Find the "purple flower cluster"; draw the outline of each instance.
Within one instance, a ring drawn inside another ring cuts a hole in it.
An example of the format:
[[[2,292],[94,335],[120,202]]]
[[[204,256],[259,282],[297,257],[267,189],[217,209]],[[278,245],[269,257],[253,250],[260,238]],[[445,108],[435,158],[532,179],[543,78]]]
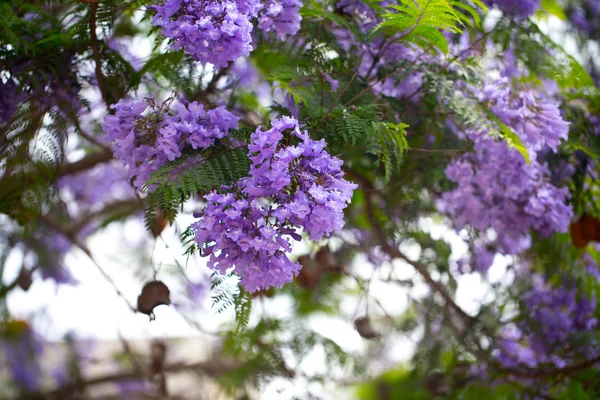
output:
[[[295,118],[283,117],[272,122],[272,129],[265,131],[258,129],[252,134],[249,155],[251,162],[250,176],[241,179],[232,187],[224,187],[224,193],[213,192],[205,196],[207,206],[200,215],[201,219],[191,226],[196,232],[196,241],[201,247],[201,255],[210,257],[208,266],[222,273],[234,268],[246,290],[253,292],[273,286],[281,286],[291,281],[301,268],[299,263],[291,262],[286,254],[291,251],[290,238],[297,240],[302,239],[296,230],[300,227],[309,234],[311,240],[319,240],[344,226],[343,211],[357,186],[345,180],[341,171],[342,161],[325,152],[325,140],[313,141],[306,132],[302,133]],[[285,137],[285,144],[295,138],[300,139],[299,145],[284,144],[284,133],[287,129],[294,133]]]
[[[569,3],[566,9],[570,21],[571,21],[575,28],[588,34],[591,36],[597,33],[600,28],[600,1],[596,0],[580,0],[582,1]]]
[[[569,363],[571,358],[590,356],[586,353],[599,353],[600,349],[596,348],[585,349],[575,346],[565,352],[559,351],[570,346],[566,346],[575,334],[592,330],[597,326],[597,320],[594,316],[596,305],[595,297],[588,298],[583,295],[578,295],[576,289],[565,286],[555,288],[550,286],[539,276],[533,276],[534,288],[523,295],[522,299],[528,311],[528,317],[530,321],[523,319],[515,325],[505,329],[498,343],[497,359],[505,366],[510,368],[522,366],[533,368],[541,364],[553,364],[557,367],[563,367]]]
[[[236,1],[188,0],[167,0],[164,5],[155,7],[157,11],[153,24],[161,28],[164,35],[173,40],[172,47],[176,49],[182,48],[203,63],[210,63],[218,67],[224,67],[231,61],[242,56],[247,56],[253,50],[251,33],[252,27],[247,14],[241,12]]]
[[[558,188],[550,183],[550,174],[547,168],[535,161],[528,164],[517,150],[508,148],[505,142],[482,138],[475,146],[475,153],[465,155],[451,163],[446,170],[447,177],[458,184],[457,188],[444,194],[442,198],[442,209],[455,217],[458,228],[468,224],[481,231],[492,227],[498,234],[499,250],[507,252],[519,252],[523,250],[520,245],[531,228],[546,236],[554,232],[566,232],[573,213],[571,207],[565,203],[569,196],[568,187]]]
[[[107,140],[111,143],[115,155],[128,170],[130,178],[134,179],[134,185],[139,189],[145,184],[151,174],[167,163],[181,156],[181,152],[187,145],[194,149],[210,147],[217,139],[223,138],[229,130],[235,128],[239,119],[223,107],[219,107],[207,111],[202,104],[182,100],[176,104],[174,111],[170,111],[168,102],[159,105],[151,99],[130,103],[121,100],[110,108],[117,110],[115,114],[106,116],[103,126]]]
[[[267,0],[264,4],[259,0],[228,0],[224,1],[208,0],[166,0],[164,4],[154,7],[157,12],[153,20],[153,24],[160,27],[166,37],[173,40],[172,47],[176,49],[182,48],[203,63],[210,63],[219,68],[227,66],[229,62],[243,56],[247,56],[253,50],[251,33],[253,28],[251,20],[258,17],[258,28],[266,32],[274,31],[280,39],[284,40],[287,36],[296,34],[300,27],[301,18],[299,11],[301,4],[300,0]]]
[[[450,163],[446,170],[446,177],[457,184],[457,188],[442,195],[441,209],[454,217],[459,228],[467,224],[481,230],[492,228],[498,233],[498,250],[511,253],[526,249],[529,230],[534,229],[545,236],[555,232],[566,232],[573,213],[571,206],[566,204],[570,193],[566,187],[559,188],[552,184],[552,176],[548,168],[537,159],[539,152],[547,148],[556,151],[561,139],[567,139],[568,124],[561,118],[557,105],[530,90],[514,94],[502,84],[484,86],[480,99],[488,104],[492,111],[518,135],[529,151],[531,163],[527,163],[516,149],[508,147],[504,141],[498,141],[491,137],[487,131],[470,131],[465,134],[474,142],[474,152],[466,154]]]
[[[58,74],[51,68],[40,68],[31,60],[14,63],[8,62],[2,67],[9,76],[4,82],[0,76],[0,123],[9,121],[21,103],[31,102],[44,111],[57,107],[62,112],[69,110],[77,111],[81,106],[78,96],[81,86],[73,74],[74,66],[73,56],[69,54],[63,54],[61,64],[63,73]]]
[[[301,17],[299,11],[302,5],[301,0],[268,0],[263,6],[258,14],[258,28],[265,32],[273,31],[277,33],[277,37],[282,40],[286,39],[288,35],[293,36],[299,31],[300,27]]]
[[[6,122],[10,121],[11,118],[17,109],[19,103],[24,100],[24,93],[19,91],[17,85],[13,79],[8,79],[5,83],[0,78],[0,123]]]
[[[479,100],[488,104],[490,108],[501,120],[515,131],[530,151],[532,157],[546,146],[555,152],[561,140],[566,140],[568,136],[569,125],[562,117],[556,101],[546,98],[534,89],[525,90],[515,93],[508,84],[508,79],[504,78],[495,82],[485,85],[479,95]]]
[[[473,265],[474,269],[484,275],[485,275],[494,262],[495,256],[495,252],[491,250],[485,245],[480,245],[475,247],[473,254],[474,261]]]
[[[592,134],[596,136],[600,136],[600,115],[593,114],[588,117],[588,119],[592,128]]]
[[[357,0],[338,0],[335,6],[338,11],[351,17],[358,22],[361,30],[366,32],[375,26],[378,21],[378,17],[370,6],[363,1]]]
[[[42,372],[36,359],[43,351],[43,347],[39,339],[25,321],[10,321],[5,324],[0,341],[0,349],[6,361],[8,369],[12,376],[14,383],[26,391],[32,392],[38,389],[41,383],[42,377]]]
[[[362,42],[351,31],[344,27],[334,29],[338,43],[344,50],[362,55],[359,75],[366,80],[373,80],[373,91],[384,96],[406,99],[417,103],[420,99],[419,90],[423,83],[423,73],[410,66],[438,63],[441,59],[438,55],[425,54],[423,50],[419,50],[397,43],[383,36],[378,36],[366,44]],[[336,8],[342,12],[349,15],[359,23],[359,28],[364,31],[372,29],[380,20],[365,2],[353,0],[343,0],[336,3]],[[398,63],[406,63],[408,72],[394,74],[386,79],[380,80],[382,75],[389,73],[391,68],[397,68]]]
[[[41,257],[37,260],[40,273],[43,280],[49,279],[59,284],[75,285],[79,283],[73,276],[65,264],[65,256],[73,248],[73,241],[62,233],[55,230],[44,230],[35,235],[37,240],[42,244],[45,250],[51,256],[47,257]],[[98,223],[94,221],[86,224],[74,234],[79,243],[85,243],[88,237],[95,233],[98,229]]]
[[[486,0],[486,3],[490,5],[495,5],[500,8],[504,12],[518,18],[526,18],[533,14],[540,6],[540,0]]]

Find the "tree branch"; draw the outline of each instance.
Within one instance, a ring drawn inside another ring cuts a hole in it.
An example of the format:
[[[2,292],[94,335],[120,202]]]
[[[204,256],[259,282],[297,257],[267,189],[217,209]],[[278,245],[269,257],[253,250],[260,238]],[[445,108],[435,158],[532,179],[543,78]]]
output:
[[[502,370],[502,372],[508,373],[514,376],[526,378],[537,378],[562,377],[570,375],[581,371],[600,363],[600,356],[563,367],[550,370],[531,371],[519,370]]]
[[[63,166],[58,170],[57,177],[68,175],[84,171],[104,162],[110,161],[113,157],[113,154],[108,151],[102,151],[93,153],[76,162],[63,164]]]
[[[451,296],[443,285],[433,279],[426,266],[418,262],[410,260],[407,256],[402,253],[397,247],[392,245],[376,218],[374,212],[374,206],[372,198],[372,194],[374,188],[370,180],[351,170],[346,170],[349,176],[359,181],[364,188],[369,189],[365,191],[365,212],[367,217],[383,251],[387,253],[393,258],[399,258],[411,265],[423,278],[428,285],[444,299],[448,307],[455,311],[457,315],[466,321],[470,321],[471,317],[467,314],[456,304]]]
[[[82,218],[74,224],[73,228],[68,231],[75,233],[80,231],[86,224],[95,218],[113,212],[125,209],[130,209],[131,211],[135,211],[143,208],[144,204],[142,199],[138,198],[131,199],[113,202],[106,205],[98,211],[90,213]]]
[[[99,51],[98,45],[98,41],[96,31],[96,13],[98,6],[97,1],[91,3],[90,10],[90,18],[89,20],[90,28],[91,46],[95,63],[95,73],[99,88],[104,102],[108,110],[110,110],[110,103],[108,99],[105,85],[103,75],[102,77],[101,57]]]
[[[74,384],[69,384],[47,393],[41,396],[42,398],[57,399],[64,399],[66,395],[72,392],[81,386],[90,386],[134,379],[145,379],[144,372],[133,371],[121,373],[109,374],[86,380],[79,383],[78,386]],[[180,363],[172,364],[164,367],[164,373],[174,373],[188,371],[200,372],[210,377],[217,377],[225,373],[238,368],[243,364],[239,362],[228,362],[213,360],[190,364]]]

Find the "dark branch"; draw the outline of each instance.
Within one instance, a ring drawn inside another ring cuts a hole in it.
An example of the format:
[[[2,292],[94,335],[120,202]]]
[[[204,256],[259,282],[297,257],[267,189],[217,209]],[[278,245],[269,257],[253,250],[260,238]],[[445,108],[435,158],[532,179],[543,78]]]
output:
[[[89,169],[97,165],[108,161],[113,158],[113,153],[106,151],[99,152],[93,153],[76,162],[64,164],[59,170],[56,177],[64,176],[84,171]]]
[[[41,395],[41,398],[54,399],[63,399],[68,395],[82,386],[90,386],[114,382],[124,381],[134,379],[145,379],[145,373],[138,371],[131,371],[117,374],[110,374],[94,378],[81,382],[77,385],[73,384],[69,384],[48,393]],[[208,361],[189,364],[179,363],[166,366],[163,369],[165,373],[174,373],[186,371],[191,371],[205,374],[210,377],[217,377],[225,373],[236,369],[240,367],[242,363],[236,362],[228,362],[216,361]]]
[[[98,6],[97,1],[92,3],[91,2],[90,13],[90,26],[91,46],[95,63],[95,73],[99,88],[104,102],[107,108],[110,109],[110,103],[108,99],[105,85],[103,75],[102,77],[101,57],[99,51],[98,44],[98,40],[96,32],[96,13]]]

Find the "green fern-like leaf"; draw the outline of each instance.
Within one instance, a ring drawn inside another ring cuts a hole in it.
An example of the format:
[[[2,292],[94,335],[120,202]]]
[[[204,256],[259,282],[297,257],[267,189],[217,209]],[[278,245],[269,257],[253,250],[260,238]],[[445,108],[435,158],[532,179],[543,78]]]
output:
[[[216,146],[209,151],[189,153],[177,160],[163,167],[153,174],[143,189],[149,191],[146,215],[146,226],[150,229],[154,222],[156,208],[162,210],[169,221],[173,221],[177,213],[177,209],[187,200],[195,195],[202,195],[223,185],[230,184],[247,175],[250,167],[246,147],[241,147],[230,149]]]
[[[249,322],[252,308],[252,298],[251,294],[239,286],[239,291],[234,297],[234,301],[236,317],[236,325],[235,332],[238,334],[246,330]]]
[[[381,135],[379,136],[379,140],[382,150],[380,160],[383,164],[385,168],[384,183],[388,183],[394,173],[399,171],[401,165],[408,147],[408,143],[406,139],[406,129],[409,125],[402,123],[395,124],[393,123],[381,123]]]
[[[231,280],[232,274],[222,275],[215,271],[211,276],[211,291],[213,292],[212,299],[212,309],[216,312],[220,314],[230,307],[236,305],[235,292],[235,288],[228,282]]]
[[[398,173],[408,146],[406,139],[406,124],[398,124],[381,122],[381,116],[376,105],[366,105],[349,109],[337,107],[330,113],[331,119],[326,125],[315,124],[316,132],[324,132],[323,136],[328,142],[332,152],[341,152],[349,146],[355,149],[359,149],[373,156],[379,166],[383,168],[384,182],[389,182],[394,173]]]
[[[399,5],[388,5],[389,12],[383,14],[383,21],[374,29],[373,34],[384,33],[392,37],[396,37],[398,41],[419,46],[424,49],[437,49],[445,54],[448,50],[448,43],[442,31],[457,33],[461,32],[463,26],[476,26],[482,23],[477,8],[485,11],[487,7],[479,0],[473,0],[472,5],[463,1],[441,0],[402,0]]]

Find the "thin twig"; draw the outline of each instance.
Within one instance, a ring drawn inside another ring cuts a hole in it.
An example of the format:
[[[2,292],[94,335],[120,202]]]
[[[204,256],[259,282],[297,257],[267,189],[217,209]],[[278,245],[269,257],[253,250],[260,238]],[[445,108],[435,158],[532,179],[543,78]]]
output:
[[[95,73],[99,88],[104,102],[108,110],[110,110],[110,106],[109,101],[107,95],[106,88],[102,74],[101,59],[98,46],[98,40],[96,32],[96,13],[98,6],[97,1],[90,4],[90,30],[91,46],[95,63]]]
[[[564,367],[550,370],[533,371],[511,370],[506,370],[502,372],[507,372],[512,375],[527,378],[545,378],[557,376],[567,376],[586,369],[600,363],[600,356],[590,359],[574,364],[568,365]]]
[[[77,134],[90,143],[95,145],[99,147],[104,151],[107,152],[111,152],[111,151],[110,147],[100,141],[96,138],[84,131],[81,127],[77,118],[73,118],[73,122],[75,126]]]
[[[90,169],[95,166],[102,163],[109,161],[113,158],[112,152],[108,151],[102,151],[93,153],[76,162],[63,164],[57,173],[57,177],[68,175],[84,171]]]
[[[335,101],[328,110],[327,112],[322,118],[319,122],[319,125],[322,124],[329,115],[334,108],[338,105],[339,101],[342,96],[348,89],[351,85],[360,71],[360,67],[357,67],[357,68],[351,79],[348,84],[344,87],[337,97]],[[362,61],[364,54],[364,50],[360,57],[359,66]]]
[[[61,233],[67,237],[75,246],[85,253],[103,276],[107,282],[111,284],[115,290],[118,296],[120,296],[130,309],[132,312],[136,313],[137,309],[127,300],[112,278],[99,264],[94,258],[90,250],[85,245],[80,242],[74,233],[64,229],[60,224],[51,217],[47,215],[40,215],[39,217],[41,221],[56,231]]]
[[[141,209],[143,209],[144,203],[140,198],[134,198],[136,199],[131,199],[113,202],[106,205],[98,211],[92,212],[86,215],[74,224],[72,229],[68,230],[71,232],[76,234],[88,223],[94,219],[98,217],[113,212],[118,211],[122,211],[126,208],[132,212]]]
[[[185,371],[196,371],[201,372],[210,377],[217,377],[227,372],[238,369],[243,364],[239,362],[227,362],[215,360],[210,360],[191,364],[178,363],[165,366],[163,370],[167,373],[175,373]],[[127,372],[105,375],[83,381],[80,385],[87,386],[91,386],[114,382],[125,381],[133,379],[141,379],[145,376],[136,371]],[[44,398],[57,399],[64,399],[66,395],[78,388],[73,384],[68,384],[48,393]]]
[[[389,254],[393,258],[398,258],[403,260],[412,266],[424,279],[429,286],[436,292],[440,294],[448,306],[456,312],[460,317],[466,321],[470,321],[471,317],[462,310],[454,301],[443,285],[433,279],[426,266],[418,262],[412,261],[395,246],[391,245],[390,241],[375,217],[374,210],[374,205],[370,194],[366,191],[365,202],[365,213],[380,243],[382,250]],[[362,186],[372,190],[371,181],[352,171],[348,171],[353,178],[358,178]]]
[[[464,148],[456,149],[434,149],[416,148],[412,147],[408,149],[412,151],[431,153],[453,153],[460,152],[465,150]]]

